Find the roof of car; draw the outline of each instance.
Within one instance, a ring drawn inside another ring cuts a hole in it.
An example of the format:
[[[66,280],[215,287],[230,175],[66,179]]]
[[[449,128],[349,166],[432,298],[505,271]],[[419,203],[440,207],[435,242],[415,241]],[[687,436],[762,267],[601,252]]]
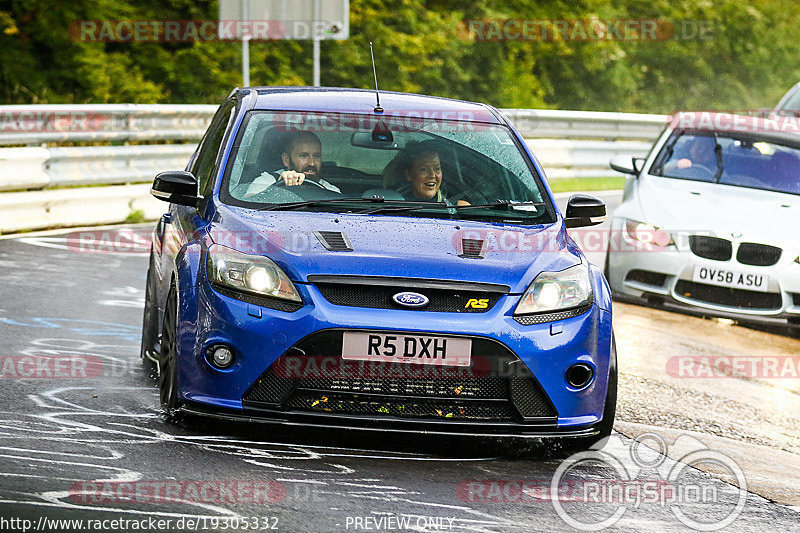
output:
[[[376,95],[374,90],[347,88],[309,87],[296,87],[251,87],[236,90],[242,96],[255,90],[258,97],[252,109],[290,111],[352,113],[373,115],[376,104]],[[384,110],[384,115],[391,116],[428,117],[440,120],[452,120],[495,123],[502,123],[497,111],[491,107],[483,104],[439,97],[387,91],[380,90],[380,104]]]

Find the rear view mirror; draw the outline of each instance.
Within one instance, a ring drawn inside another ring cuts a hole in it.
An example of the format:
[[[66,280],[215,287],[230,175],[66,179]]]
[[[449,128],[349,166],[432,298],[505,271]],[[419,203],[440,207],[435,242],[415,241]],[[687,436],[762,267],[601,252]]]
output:
[[[355,132],[351,134],[351,145],[357,147],[388,150],[399,150],[405,147],[404,139],[395,137],[393,138],[372,132]]]
[[[603,200],[594,196],[583,194],[574,194],[569,198],[566,209],[565,226],[569,228],[591,226],[602,223],[606,217],[606,206]]]
[[[193,207],[197,207],[202,198],[197,195],[198,189],[197,179],[192,173],[184,171],[166,171],[158,174],[155,178],[151,189],[151,193],[155,198],[172,203]]]

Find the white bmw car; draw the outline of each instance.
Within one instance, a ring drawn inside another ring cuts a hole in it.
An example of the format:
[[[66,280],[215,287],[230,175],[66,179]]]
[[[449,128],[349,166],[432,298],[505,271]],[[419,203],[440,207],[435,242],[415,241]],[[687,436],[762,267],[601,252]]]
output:
[[[628,174],[622,203],[613,213],[605,273],[615,297],[644,300],[652,304],[679,307],[706,315],[800,327],[800,136],[799,127],[758,117],[684,113],[675,116],[645,159],[613,160],[610,167]]]

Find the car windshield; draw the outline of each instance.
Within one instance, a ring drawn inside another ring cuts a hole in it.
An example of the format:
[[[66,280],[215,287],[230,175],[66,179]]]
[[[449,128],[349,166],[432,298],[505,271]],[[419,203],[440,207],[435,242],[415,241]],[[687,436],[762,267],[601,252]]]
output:
[[[494,124],[433,118],[318,113],[251,111],[245,116],[229,159],[220,192],[222,202],[257,209],[293,209],[475,219],[488,218],[527,224],[554,222],[553,212],[541,183],[507,127]],[[300,185],[288,183],[287,171],[302,173],[304,182]]]
[[[708,134],[685,134],[675,133],[665,145],[656,159],[651,174],[668,177],[710,182],[800,195],[800,150],[796,147],[777,143],[771,140],[760,139],[744,136],[727,136]]]
[[[788,114],[800,114],[800,88],[797,87],[790,91],[790,95],[785,101],[780,104],[779,111]]]

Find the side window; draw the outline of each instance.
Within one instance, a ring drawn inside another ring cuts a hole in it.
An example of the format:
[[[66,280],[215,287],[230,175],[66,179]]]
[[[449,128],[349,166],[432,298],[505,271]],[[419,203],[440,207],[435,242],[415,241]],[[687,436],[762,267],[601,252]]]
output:
[[[213,118],[210,127],[202,139],[195,159],[190,170],[194,174],[198,181],[200,195],[204,196],[208,193],[213,181],[218,153],[229,124],[235,113],[234,101],[228,101],[222,105]]]

